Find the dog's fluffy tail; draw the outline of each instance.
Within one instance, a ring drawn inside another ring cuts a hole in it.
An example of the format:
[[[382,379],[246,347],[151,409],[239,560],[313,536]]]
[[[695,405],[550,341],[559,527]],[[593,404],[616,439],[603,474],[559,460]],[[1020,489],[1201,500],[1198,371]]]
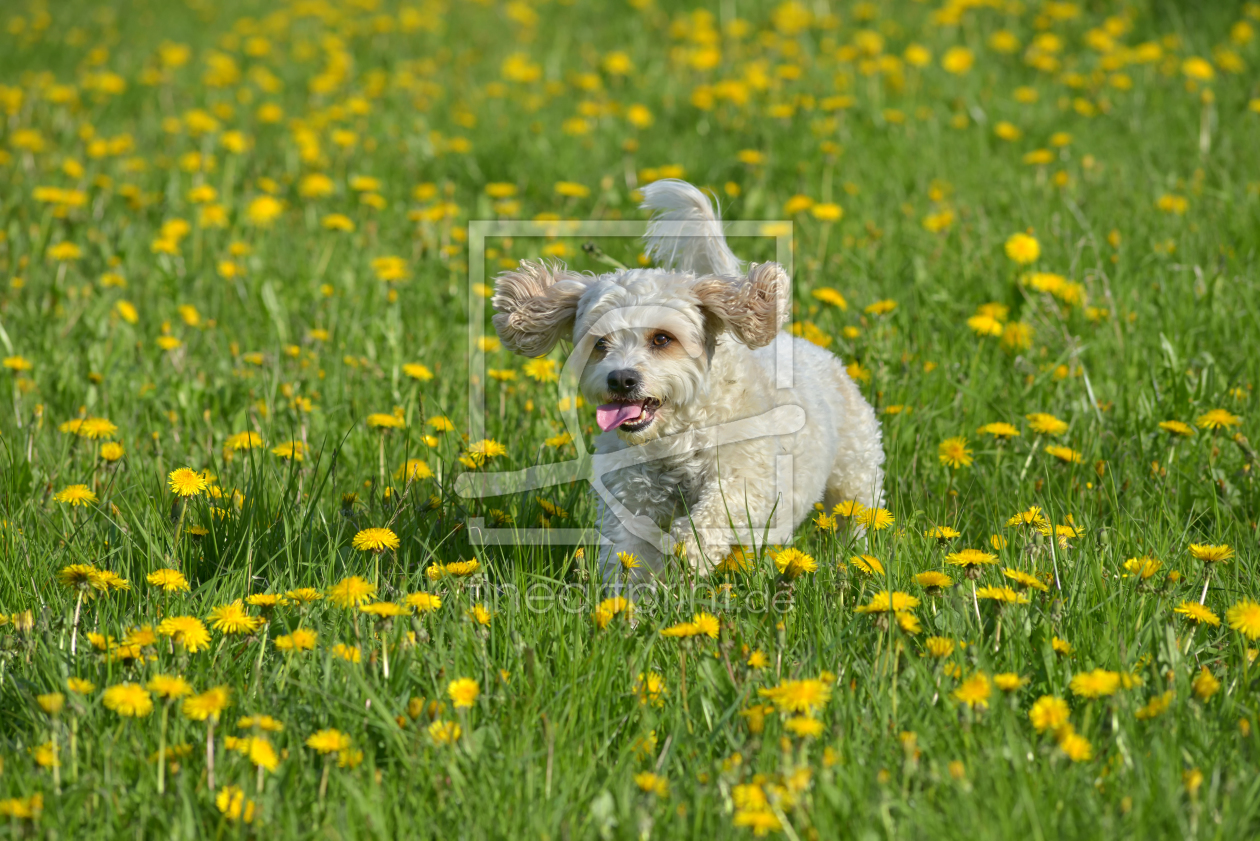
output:
[[[643,187],[644,200],[640,208],[654,211],[645,236],[646,255],[662,266],[701,275],[712,274],[734,277],[742,274],[742,263],[728,246],[720,219],[708,197],[692,184],[676,179],[662,179]]]

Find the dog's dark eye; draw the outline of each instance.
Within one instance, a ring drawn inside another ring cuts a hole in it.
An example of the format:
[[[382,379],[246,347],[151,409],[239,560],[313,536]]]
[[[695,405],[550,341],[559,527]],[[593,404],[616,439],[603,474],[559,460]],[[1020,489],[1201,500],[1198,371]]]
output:
[[[608,349],[608,343],[606,338],[599,338],[594,344],[595,350],[602,352],[606,352]]]
[[[653,336],[652,342],[653,346],[659,348],[667,346],[672,341],[672,337],[664,333],[658,333]]]

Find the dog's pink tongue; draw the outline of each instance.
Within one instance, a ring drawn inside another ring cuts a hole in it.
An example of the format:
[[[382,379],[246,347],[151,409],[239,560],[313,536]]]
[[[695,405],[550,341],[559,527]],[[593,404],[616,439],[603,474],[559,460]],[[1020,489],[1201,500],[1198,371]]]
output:
[[[607,431],[616,428],[621,425],[640,416],[642,409],[641,404],[610,403],[599,406],[596,413],[598,424],[602,430]]]

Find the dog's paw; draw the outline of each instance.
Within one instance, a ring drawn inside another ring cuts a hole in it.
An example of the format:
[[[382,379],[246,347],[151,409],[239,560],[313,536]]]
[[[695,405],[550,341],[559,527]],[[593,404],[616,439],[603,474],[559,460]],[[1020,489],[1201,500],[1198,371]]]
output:
[[[708,541],[698,541],[689,522],[684,526],[676,526],[670,531],[674,542],[672,553],[675,557],[685,561],[691,568],[706,571],[723,561],[729,549],[727,544]]]
[[[685,561],[694,566],[701,557],[701,551],[698,543],[695,539],[694,535],[689,532],[681,535],[676,531],[670,536],[674,539],[671,554],[676,558]]]

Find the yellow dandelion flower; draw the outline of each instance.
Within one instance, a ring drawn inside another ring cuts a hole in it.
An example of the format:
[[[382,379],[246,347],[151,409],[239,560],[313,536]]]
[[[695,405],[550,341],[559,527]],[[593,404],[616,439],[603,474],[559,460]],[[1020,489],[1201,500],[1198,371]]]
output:
[[[68,486],[53,496],[54,501],[68,504],[74,507],[87,506],[97,501],[97,495],[85,484],[75,484]]]
[[[356,646],[351,646],[341,643],[337,643],[332,646],[330,650],[333,656],[345,661],[356,664],[361,663],[361,650]]]
[[[1092,699],[1112,695],[1121,688],[1121,675],[1117,672],[1099,669],[1088,672],[1080,673],[1074,676],[1069,685],[1072,692],[1079,696]]]
[[[855,608],[855,612],[862,613],[886,613],[890,612],[897,613],[908,611],[918,607],[920,603],[919,599],[899,591],[880,591],[874,595],[868,604]]]
[[[147,689],[162,698],[173,700],[193,694],[193,687],[181,676],[174,676],[162,674],[153,676],[146,685]]]
[[[230,435],[225,442],[225,448],[231,451],[238,451],[251,449],[264,446],[263,440],[258,433],[250,431],[246,431]]]
[[[794,579],[803,574],[815,572],[818,565],[812,556],[806,554],[794,548],[786,548],[773,555],[773,560],[779,572],[787,578]]]
[[[1033,413],[1026,416],[1031,428],[1039,434],[1045,434],[1058,437],[1068,430],[1069,424],[1052,415],[1045,413]]]
[[[1234,549],[1227,544],[1217,545],[1203,545],[1191,543],[1189,549],[1190,554],[1197,559],[1206,563],[1223,563],[1234,557]]]
[[[795,716],[784,720],[784,728],[792,734],[802,738],[816,738],[824,733],[824,725],[820,720],[807,716]]]
[[[308,604],[322,599],[324,594],[313,588],[298,588],[286,592],[285,597],[291,601],[300,605]]]
[[[436,611],[442,606],[442,601],[440,597],[436,595],[424,592],[415,592],[404,597],[403,602],[413,608],[416,612],[421,614]]]
[[[65,694],[58,692],[52,692],[36,696],[37,703],[43,712],[50,716],[56,716],[63,710],[65,703]]]
[[[318,731],[307,738],[304,744],[321,754],[337,753],[351,747],[352,742],[349,736],[336,729],[326,729]]]
[[[77,430],[79,436],[93,440],[106,439],[111,437],[118,431],[118,427],[108,420],[103,418],[90,417],[83,420]]]
[[[57,574],[58,581],[66,587],[83,591],[95,590],[104,591],[108,589],[108,583],[101,570],[89,564],[73,564],[62,568]]]
[[[849,560],[849,565],[869,575],[877,575],[881,576],[885,574],[885,570],[880,560],[874,556],[866,554],[853,556]]]
[[[401,480],[409,482],[433,478],[435,475],[425,460],[417,459],[409,459],[395,471],[394,476],[395,480]]]
[[[181,705],[181,712],[186,718],[196,721],[218,721],[221,714],[232,702],[230,687],[218,686],[207,691],[185,699]]]
[[[228,635],[236,635],[252,633],[260,627],[262,622],[259,618],[249,615],[245,610],[242,600],[238,599],[226,605],[218,606],[212,610],[209,618],[213,629]]]
[[[1055,732],[1067,722],[1069,714],[1069,709],[1065,700],[1054,696],[1045,695],[1041,697],[1034,703],[1029,712],[1029,718],[1038,733]]]
[[[411,612],[401,605],[393,602],[381,601],[359,606],[360,612],[375,616],[378,620],[385,621],[400,616],[407,615]]]
[[[376,586],[368,582],[360,576],[350,576],[343,579],[329,589],[328,595],[330,599],[336,606],[347,609],[356,607],[375,598]]]
[[[1016,673],[1007,672],[994,675],[993,680],[996,687],[1000,690],[1007,693],[1012,693],[1017,691],[1029,683],[1029,679],[1021,676]]]
[[[995,422],[984,425],[977,430],[979,434],[985,434],[990,435],[1000,440],[1009,439],[1020,436],[1019,430],[1011,424],[1003,422]]]
[[[394,532],[387,528],[368,528],[359,531],[353,539],[353,545],[356,550],[380,553],[387,549],[397,550],[400,545],[400,540]]]
[[[1241,425],[1241,418],[1223,409],[1214,409],[1196,418],[1196,425],[1201,428],[1215,430]]]
[[[1173,612],[1182,615],[1196,624],[1208,624],[1214,626],[1220,626],[1220,617],[1204,605],[1194,602],[1183,601]]]
[[[1174,435],[1185,437],[1189,437],[1194,435],[1194,429],[1186,423],[1176,420],[1159,421],[1158,427],[1162,430],[1166,431]]]
[[[1048,590],[1048,585],[1036,576],[1017,570],[1008,568],[1003,571],[1004,576],[1009,579],[1014,581],[1022,587],[1030,589],[1036,589],[1044,592]]]
[[[860,518],[867,509],[860,503],[855,500],[847,500],[839,503],[834,507],[832,512],[834,516],[855,519]]]
[[[161,635],[171,638],[173,642],[181,646],[189,653],[194,653],[208,647],[210,643],[210,633],[200,619],[190,616],[177,616],[164,619],[158,625],[157,632]]]
[[[915,581],[921,586],[931,591],[938,590],[952,586],[954,582],[946,575],[937,571],[928,571],[915,575]]]
[[[1036,238],[1024,233],[1015,233],[1008,238],[1004,246],[1007,257],[1018,265],[1027,265],[1033,263],[1039,258],[1041,251],[1040,244]]]
[[[1147,720],[1154,719],[1168,710],[1175,697],[1175,692],[1170,690],[1158,695],[1154,696],[1144,705],[1135,711],[1135,717],[1140,720]]]
[[[638,673],[633,688],[633,692],[639,700],[640,705],[658,707],[663,706],[665,696],[668,692],[661,675],[652,671]]]
[[[472,707],[480,693],[480,687],[477,681],[470,678],[459,678],[448,683],[447,693],[456,709]]]
[[[955,699],[973,709],[978,706],[988,708],[988,701],[992,693],[992,685],[989,677],[982,672],[978,672],[962,682],[952,694]]]
[[[1090,760],[1093,756],[1093,749],[1091,743],[1084,737],[1069,728],[1066,732],[1061,733],[1058,742],[1060,750],[1074,762],[1082,762]]]
[[[432,722],[427,729],[428,734],[435,744],[442,745],[453,744],[461,738],[462,730],[459,724],[455,722],[438,719]]]
[[[277,456],[284,459],[300,462],[304,461],[305,455],[306,445],[300,441],[292,440],[273,447],[271,452]]]
[[[998,556],[978,549],[968,548],[946,555],[946,562],[953,565],[969,568],[984,565],[992,565],[998,562]]]
[[[758,690],[759,695],[770,700],[781,712],[812,716],[821,710],[830,699],[832,690],[826,681],[818,679],[787,680],[772,688]]]
[[[275,648],[280,651],[292,652],[314,650],[318,637],[317,632],[304,628],[298,628],[289,634],[277,636],[274,641]]]
[[[978,587],[975,592],[975,598],[995,601],[1000,603],[1013,604],[1028,604],[1030,601],[1028,597],[1008,587],[1002,586]]]
[[[1031,525],[1035,527],[1047,523],[1041,509],[1037,506],[1032,506],[1028,509],[1020,512],[1008,519],[1006,525],[1010,526]]]
[[[1192,681],[1192,689],[1194,693],[1200,700],[1207,701],[1221,689],[1221,682],[1208,670],[1206,666],[1202,666],[1200,670]]]
[[[866,528],[875,531],[886,529],[894,523],[895,519],[891,512],[882,508],[871,508],[867,509],[862,509],[861,513],[856,515],[855,519]]]
[[[79,695],[86,695],[95,691],[95,685],[85,679],[74,677],[67,678],[67,687],[69,691]]]
[[[848,307],[847,301],[839,291],[831,288],[824,287],[812,290],[811,295],[816,299],[832,306],[836,307],[842,311],[847,311]]]
[[[153,708],[151,695],[144,687],[135,683],[125,682],[107,688],[102,697],[102,704],[107,708],[124,717],[144,717],[150,714]]]
[[[198,496],[207,489],[208,484],[203,473],[184,467],[171,472],[168,477],[170,490],[178,496],[185,497]]]
[[[1248,599],[1244,599],[1231,606],[1226,612],[1226,617],[1230,628],[1243,634],[1249,639],[1255,639],[1260,637],[1260,604]]]
[[[1052,445],[1045,446],[1045,452],[1062,462],[1067,463],[1079,463],[1083,462],[1083,454],[1066,446]]]

